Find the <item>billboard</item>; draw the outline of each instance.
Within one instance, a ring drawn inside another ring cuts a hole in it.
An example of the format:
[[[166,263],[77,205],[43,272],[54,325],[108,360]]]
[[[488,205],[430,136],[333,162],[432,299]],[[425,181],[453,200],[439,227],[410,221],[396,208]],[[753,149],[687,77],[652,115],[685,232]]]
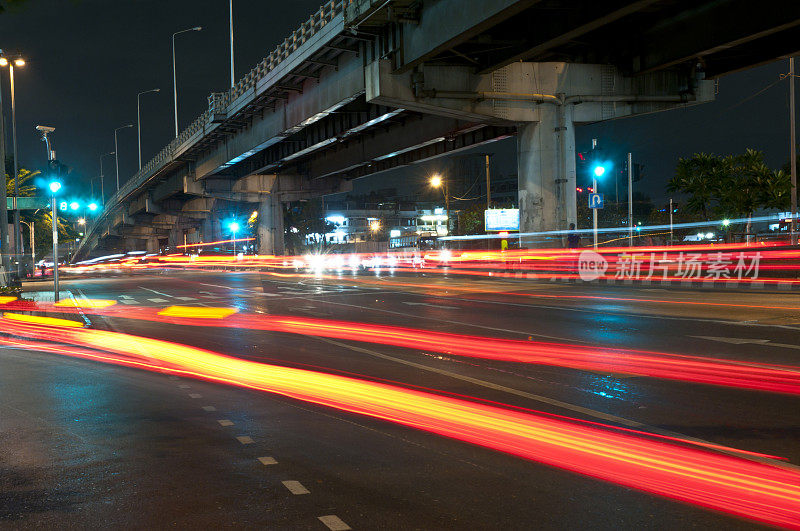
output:
[[[489,209],[485,211],[485,226],[487,232],[496,231],[519,231],[519,209]]]

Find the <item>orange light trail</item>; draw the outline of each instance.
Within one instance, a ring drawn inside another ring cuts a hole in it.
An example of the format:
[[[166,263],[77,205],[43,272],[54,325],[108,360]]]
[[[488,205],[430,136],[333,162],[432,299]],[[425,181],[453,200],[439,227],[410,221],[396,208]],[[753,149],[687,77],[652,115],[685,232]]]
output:
[[[231,308],[201,309],[164,311],[153,308],[128,306],[124,308],[113,306],[104,308],[81,308],[82,313],[167,323],[178,325],[255,330],[299,334],[385,345],[450,355],[509,362],[544,365],[616,374],[627,374],[703,384],[796,395],[800,393],[800,367],[646,351],[600,348],[556,343],[482,337],[392,326],[291,316],[244,314],[233,314]],[[8,310],[26,311],[45,310],[50,306],[16,301],[3,306]],[[57,308],[62,312],[70,308]]]
[[[17,336],[55,341],[103,350],[123,357],[52,348],[51,352],[159,371],[171,371],[219,382],[261,390],[316,404],[392,422],[478,445],[602,480],[772,525],[800,530],[800,474],[794,469],[655,440],[650,440],[548,416],[507,409],[366,380],[301,369],[258,363],[170,342],[98,330],[48,327],[4,320],[3,331]]]

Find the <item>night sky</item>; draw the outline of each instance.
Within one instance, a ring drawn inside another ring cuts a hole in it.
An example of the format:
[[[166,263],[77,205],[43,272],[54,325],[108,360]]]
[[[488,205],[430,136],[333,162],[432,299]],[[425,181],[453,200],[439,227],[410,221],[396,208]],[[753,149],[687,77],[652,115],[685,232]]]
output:
[[[180,129],[206,109],[208,94],[229,87],[228,0],[27,0],[22,7],[0,14],[0,47],[9,52],[21,51],[29,64],[16,72],[19,155],[22,166],[37,168],[43,166],[46,152],[34,125],[54,125],[53,141],[59,160],[74,168],[74,177],[85,181],[99,174],[99,154],[114,150],[114,128],[136,121],[136,93],[158,87],[161,93],[142,95],[142,147],[144,163],[173,138],[171,33],[194,26],[203,26],[203,31],[179,35],[176,42]],[[645,165],[646,178],[639,188],[656,199],[664,198],[664,185],[674,169],[677,158],[697,152],[734,153],[751,147],[765,151],[768,164],[777,169],[788,160],[788,86],[785,80],[753,98],[747,99],[774,82],[789,69],[785,60],[721,78],[718,98],[716,102],[679,110],[577,128],[577,149],[588,150],[592,137],[599,138],[604,149],[621,155],[632,150],[635,160]],[[259,1],[234,0],[237,79],[249,70],[317,9],[321,0]],[[122,183],[137,170],[136,128],[119,131],[120,175]],[[493,171],[505,174],[516,172],[514,139],[492,145],[497,154]],[[362,182],[361,186],[384,188],[413,179],[423,168],[400,169]],[[107,196],[114,183],[114,157],[105,158]],[[3,72],[4,96],[9,97],[7,72]],[[10,116],[6,121],[10,138]]]

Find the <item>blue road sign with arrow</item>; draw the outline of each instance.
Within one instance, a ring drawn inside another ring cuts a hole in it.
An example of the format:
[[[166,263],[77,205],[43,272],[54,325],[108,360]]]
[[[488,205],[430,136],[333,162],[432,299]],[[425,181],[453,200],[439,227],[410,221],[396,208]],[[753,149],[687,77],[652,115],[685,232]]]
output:
[[[589,208],[594,209],[600,209],[604,208],[604,195],[600,193],[590,193],[588,196],[588,204]]]

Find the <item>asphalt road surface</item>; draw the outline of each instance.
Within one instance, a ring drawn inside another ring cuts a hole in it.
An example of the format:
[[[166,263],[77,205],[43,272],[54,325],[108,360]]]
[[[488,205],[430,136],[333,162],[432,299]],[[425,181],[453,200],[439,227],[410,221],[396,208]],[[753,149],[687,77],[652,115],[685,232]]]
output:
[[[281,529],[616,529],[755,528],[757,523],[397,424],[255,390],[16,348],[0,347],[0,528],[114,527],[141,528],[263,527]],[[416,275],[301,276],[248,272],[177,272],[66,279],[61,288],[75,297],[110,299],[131,307],[236,307],[241,314],[290,315],[489,337],[662,352],[793,366],[800,366],[800,295],[573,285]],[[788,465],[800,465],[800,409],[795,396],[596,371],[468,358],[402,347],[239,328],[182,326],[144,320],[86,315],[91,327],[181,343],[255,361],[363,378],[595,422],[694,439],[785,458]],[[25,284],[26,296],[47,300],[48,283]]]

